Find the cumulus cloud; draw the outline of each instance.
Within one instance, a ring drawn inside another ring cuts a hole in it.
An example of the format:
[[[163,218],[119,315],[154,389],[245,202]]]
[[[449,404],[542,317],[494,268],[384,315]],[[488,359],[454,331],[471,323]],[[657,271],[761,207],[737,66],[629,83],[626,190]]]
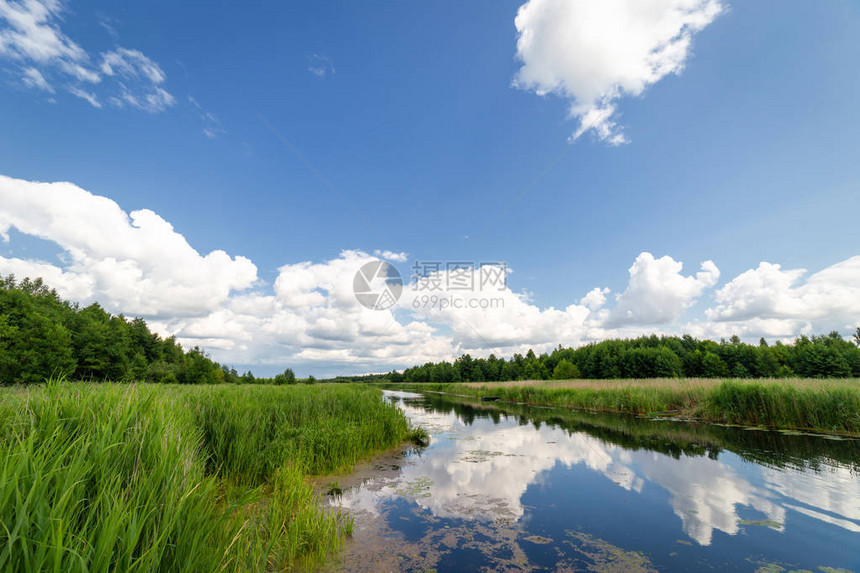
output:
[[[606,326],[635,325],[652,325],[669,324],[679,319],[684,312],[706,289],[715,285],[719,278],[720,273],[713,261],[705,261],[701,266],[701,271],[694,276],[685,276],[681,274],[683,264],[667,256],[657,259],[650,253],[642,252],[629,270],[630,279],[626,290],[617,297],[617,305],[609,314],[606,322]]]
[[[241,364],[306,365],[323,366],[337,372],[371,371],[397,364],[408,365],[415,361],[423,362],[456,356],[460,350],[452,337],[441,333],[434,326],[417,320],[402,320],[395,315],[396,309],[380,311],[370,310],[359,304],[353,292],[353,281],[356,271],[365,264],[379,259],[362,251],[346,250],[333,259],[320,262],[307,261],[280,266],[271,293],[255,291],[235,294],[217,311],[196,317],[158,322],[156,326],[162,334],[176,335],[181,343],[219,349],[215,354],[219,360]]]
[[[28,277],[33,278],[37,277],[42,278],[45,284],[57,289],[63,296],[76,301],[87,300],[93,296],[95,289],[95,283],[89,275],[72,272],[65,272],[62,268],[47,262],[35,260],[25,260],[14,258],[7,258],[0,256],[0,273],[6,275],[11,274],[19,278]]]
[[[600,309],[605,304],[607,299],[606,296],[611,291],[607,288],[596,287],[590,291],[580,300],[580,304],[584,305],[593,311]]]
[[[807,273],[805,269],[783,270],[780,265],[763,262],[756,268],[743,272],[718,290],[715,296],[715,305],[706,311],[707,318],[726,329],[753,324],[769,326],[771,332],[778,331],[785,333],[813,332],[813,325],[822,330],[843,330],[860,324],[860,256],[854,256],[817,272],[802,280]]]
[[[60,27],[65,5],[59,0],[0,0],[0,59],[5,59],[20,69],[23,86],[52,93],[57,82],[68,92],[85,100],[95,107],[101,108],[100,98],[106,99],[118,107],[132,107],[152,113],[157,113],[175,104],[175,98],[163,87],[166,77],[159,65],[139,51],[120,47],[101,54],[99,58],[94,58],[83,48],[63,33]]]
[[[712,261],[703,262],[698,273],[685,275],[681,261],[642,252],[630,267],[628,283],[614,298],[605,286],[571,296],[572,303],[559,308],[538,306],[527,293],[514,291],[509,284],[510,268],[501,264],[443,266],[408,278],[397,305],[385,310],[370,310],[357,302],[353,289],[357,270],[382,256],[396,264],[405,278],[409,270],[405,253],[346,250],[327,260],[283,264],[271,285],[258,280],[256,267],[249,259],[217,250],[203,255],[162,217],[147,209],[127,212],[109,198],[96,195],[69,183],[36,183],[0,176],[0,239],[12,244],[12,230],[57,244],[62,251],[57,261],[0,256],[0,273],[42,278],[64,297],[85,304],[96,300],[112,312],[144,317],[159,334],[176,336],[184,345],[208,348],[217,360],[233,364],[290,365],[333,374],[378,371],[453,358],[463,353],[508,355],[528,350],[547,351],[559,344],[575,346],[599,339],[654,333],[680,334],[685,332],[701,337],[785,338],[859,323],[860,256],[850,258],[809,276],[802,270],[785,270],[768,262],[737,276],[716,291],[712,306],[697,319],[684,322],[687,310],[717,284],[720,272]]]
[[[375,250],[374,253],[377,257],[394,262],[405,262],[408,260],[407,253],[403,252],[395,252],[388,250]]]
[[[756,317],[752,317],[744,320],[732,321],[716,321],[712,320],[696,321],[682,325],[683,332],[698,338],[715,340],[737,336],[744,340],[755,341],[762,337],[772,340],[781,340],[788,341],[802,334],[807,335],[832,331],[827,325],[819,323],[815,325],[810,321],[806,320],[780,319],[771,319]]]
[[[10,229],[57,243],[64,251],[69,263],[64,268],[48,263],[3,258],[0,264],[3,272],[14,272],[20,276],[45,276],[65,296],[84,301],[97,300],[113,311],[150,317],[198,315],[216,310],[227,300],[231,292],[251,287],[257,279],[255,264],[243,257],[231,257],[219,249],[204,256],[199,253],[166,221],[150,210],[125,212],[112,200],[92,194],[70,183],[36,183],[0,176],[0,234],[7,237]]]
[[[613,145],[624,144],[627,140],[614,119],[618,100],[625,96],[639,96],[648,87],[670,74],[680,74],[689,56],[693,35],[711,23],[724,10],[720,0],[530,0],[519,8],[515,23],[518,32],[517,55],[522,64],[514,79],[514,85],[541,95],[552,93],[569,100],[569,115],[579,121],[579,126],[572,136],[574,140],[591,128],[603,140]]]
[[[531,303],[528,294],[515,292],[508,287],[507,275],[511,272],[505,265],[487,265],[446,268],[415,277],[400,299],[401,308],[412,311],[414,315],[428,321],[443,324],[451,329],[467,350],[491,349],[498,353],[519,352],[531,347],[545,349],[561,343],[574,345],[580,343],[586,336],[590,311],[585,305],[572,304],[563,309],[548,308],[542,309]]]

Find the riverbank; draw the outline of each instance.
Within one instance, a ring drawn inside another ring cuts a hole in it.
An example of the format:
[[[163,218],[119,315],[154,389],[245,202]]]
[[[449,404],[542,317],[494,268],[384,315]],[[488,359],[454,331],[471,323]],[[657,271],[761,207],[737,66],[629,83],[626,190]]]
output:
[[[694,420],[771,428],[809,431],[848,436],[860,436],[860,379],[790,379],[644,379],[620,380],[517,381],[513,382],[391,384],[384,387],[421,391],[433,391],[536,405],[562,406],[597,412],[630,414],[640,416],[670,416]]]
[[[186,386],[55,383],[21,389],[0,389],[0,523],[0,570],[125,571],[271,571],[314,567],[339,547],[352,528],[351,517],[322,510],[308,478],[350,468],[358,461],[407,441],[416,434],[401,411],[381,400],[378,389],[358,386]]]

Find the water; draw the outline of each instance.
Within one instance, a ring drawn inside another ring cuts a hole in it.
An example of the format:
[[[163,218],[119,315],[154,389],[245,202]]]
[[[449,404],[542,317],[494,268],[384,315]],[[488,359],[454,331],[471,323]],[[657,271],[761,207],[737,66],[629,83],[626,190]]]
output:
[[[819,436],[582,413],[566,410],[483,403],[433,395],[386,392],[386,399],[396,401],[413,422],[431,431],[432,445],[422,450],[409,450],[358,469],[351,483],[340,483],[344,493],[329,497],[330,504],[348,509],[355,516],[356,530],[336,568],[353,571],[411,570],[462,571],[652,571],[717,570],[721,571],[860,570],[860,441],[836,440]]]

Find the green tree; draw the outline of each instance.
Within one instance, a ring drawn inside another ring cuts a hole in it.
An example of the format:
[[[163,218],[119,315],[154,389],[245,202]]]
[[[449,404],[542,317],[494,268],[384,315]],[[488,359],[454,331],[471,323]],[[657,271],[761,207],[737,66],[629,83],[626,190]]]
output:
[[[296,376],[291,368],[287,368],[281,373],[276,375],[273,380],[273,383],[277,385],[290,384],[296,384],[297,382]]]
[[[225,383],[236,384],[242,383],[239,375],[235,368],[230,367],[226,365],[221,365],[221,369],[223,374],[223,379]]]
[[[63,318],[71,313],[70,309],[62,304],[54,291],[50,291],[39,281],[24,281],[19,287],[11,276],[3,280],[0,289],[0,314],[3,318],[2,325],[2,351],[0,355],[0,383],[25,383],[40,382],[53,375],[72,375],[76,366],[72,348],[70,331],[63,325]]]
[[[139,318],[135,318],[130,322],[128,331],[131,345],[135,350],[135,352],[142,352],[147,362],[155,362],[163,359],[161,341],[159,336],[149,331],[148,327],[143,319]]]
[[[580,373],[576,366],[566,359],[562,359],[555,367],[553,371],[552,378],[556,380],[565,380],[580,378]]]
[[[147,369],[146,378],[147,382],[173,384],[179,383],[178,375],[180,371],[180,365],[162,361],[150,363]]]
[[[72,320],[72,340],[77,366],[75,377],[79,379],[118,380],[125,378],[129,369],[131,345],[128,324],[120,317],[112,317],[96,303],[76,312]]]
[[[710,351],[706,351],[703,356],[702,361],[702,376],[710,378],[718,378],[727,377],[729,373],[728,368],[726,365],[718,355]]]
[[[0,315],[0,357],[7,353],[9,348],[16,336],[18,328],[9,324],[9,317],[6,315]]]
[[[186,354],[184,364],[178,376],[180,383],[189,384],[216,384],[224,381],[223,373],[218,364],[210,360],[201,349],[195,347]]]
[[[129,374],[133,380],[140,381],[145,380],[147,375],[149,365],[143,353],[139,351],[132,358],[129,368]]]

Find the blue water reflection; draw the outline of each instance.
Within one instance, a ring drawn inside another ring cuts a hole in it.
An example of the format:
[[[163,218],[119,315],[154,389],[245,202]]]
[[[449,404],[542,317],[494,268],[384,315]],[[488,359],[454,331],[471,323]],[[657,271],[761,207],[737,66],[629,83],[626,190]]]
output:
[[[598,416],[570,411],[472,403],[438,396],[388,392],[414,423],[424,426],[433,434],[430,447],[406,455],[396,473],[372,477],[330,502],[350,510],[356,518],[356,532],[340,566],[352,570],[390,568],[405,570],[699,570],[703,568],[746,571],[830,567],[852,570],[860,568],[860,491],[858,442],[675,422],[652,422],[616,416]]]

